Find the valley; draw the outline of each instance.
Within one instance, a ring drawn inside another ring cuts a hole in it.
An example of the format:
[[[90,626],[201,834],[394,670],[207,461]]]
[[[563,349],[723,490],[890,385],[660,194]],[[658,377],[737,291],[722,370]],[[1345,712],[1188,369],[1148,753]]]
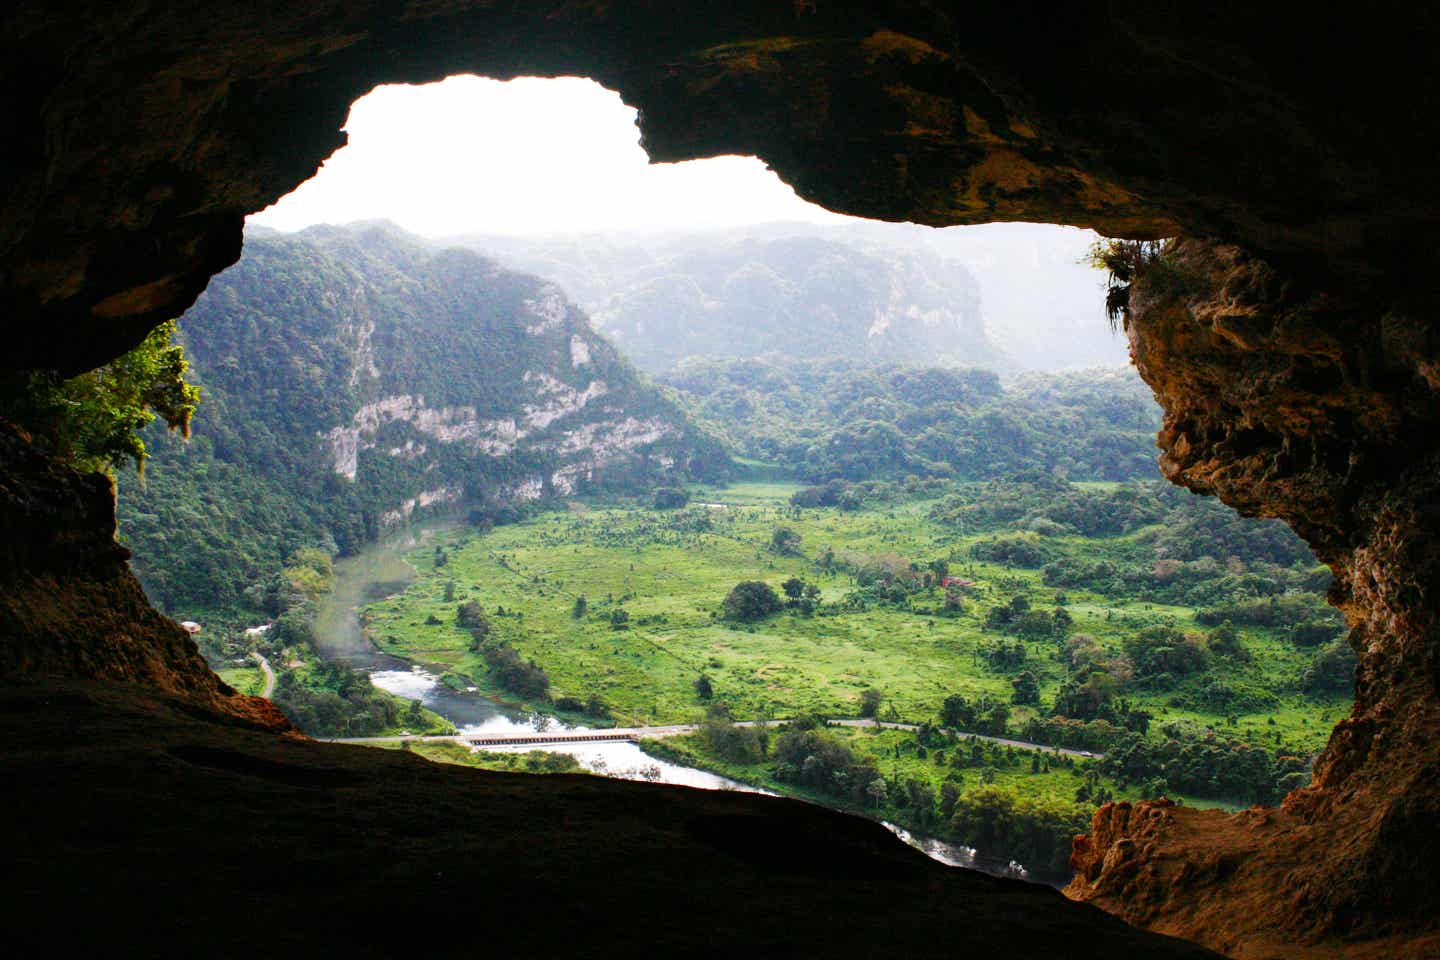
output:
[[[403,592],[364,606],[365,632],[385,652],[421,663],[455,689],[473,688],[521,710],[555,712],[584,725],[701,724],[700,732],[647,746],[656,756],[895,822],[1058,873],[1098,802],[1160,795],[1201,806],[1271,802],[1308,776],[1308,765],[1346,705],[1346,682],[1327,685],[1320,673],[1341,630],[1322,600],[1324,581],[1282,528],[1261,529],[1154,484],[996,483],[876,485],[858,508],[796,507],[808,491],[796,485],[752,484],[696,489],[689,505],[669,510],[633,503],[579,503],[485,532],[454,527],[407,554],[420,575]],[[821,740],[805,749],[835,756],[825,780],[786,766],[783,747],[797,717]],[[782,600],[766,615],[739,622],[724,611],[727,592],[745,581],[769,583]],[[921,726],[920,730],[814,727],[818,720],[868,715]],[[1089,758],[956,738],[964,730],[1097,754]],[[1261,622],[1278,605],[1288,605],[1287,622]],[[768,730],[731,726],[730,720],[771,721]],[[1105,578],[1076,576],[1087,565],[1105,565]],[[1177,527],[1193,556],[1175,559]],[[1313,637],[1291,628],[1293,618],[1312,624]]]
[[[1157,409],[1131,370],[1000,374],[964,274],[953,316],[923,319],[937,263],[801,240],[693,251],[658,265],[740,299],[710,313],[695,335],[737,344],[732,357],[665,354],[695,348],[643,312],[597,318],[596,325],[653,341],[654,381],[636,372],[556,285],[379,223],[254,236],[244,261],[217,282],[180,326],[204,400],[189,442],[152,428],[145,479],[121,477],[120,525],[147,591],[174,616],[204,623],[200,644],[227,684],[258,695],[275,674],[270,697],[307,735],[406,749],[434,760],[501,771],[594,773],[786,794],[879,820],[924,842],[948,844],[993,869],[1063,884],[1071,843],[1103,802],[1164,797],[1194,807],[1272,803],[1309,779],[1310,766],[1350,695],[1354,664],[1338,615],[1323,601],[1330,575],[1282,525],[1253,521],[1152,479]],[[808,348],[820,328],[789,279],[787,308],[771,315],[747,300],[762,264],[833,285],[811,305],[844,301],[843,263],[890,291],[897,319],[874,344]],[[482,749],[422,737],[545,729],[636,727],[642,743]],[[777,325],[772,340],[747,340],[759,313]],[[692,732],[644,740],[645,729],[679,724]],[[628,294],[612,292],[609,309],[625,313]],[[237,362],[265,345],[264,364]]]

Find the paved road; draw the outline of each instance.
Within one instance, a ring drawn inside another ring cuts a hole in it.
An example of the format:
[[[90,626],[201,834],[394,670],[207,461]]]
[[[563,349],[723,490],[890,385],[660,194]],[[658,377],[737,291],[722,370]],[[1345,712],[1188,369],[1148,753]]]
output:
[[[517,746],[585,742],[588,737],[602,737],[609,740],[659,739],[692,733],[700,728],[696,724],[674,724],[672,725],[603,728],[586,731],[559,730],[547,732],[449,735],[416,737],[393,736],[337,739],[332,742],[370,744],[404,741],[447,742],[497,746]],[[1046,746],[1024,741],[956,731],[960,739],[977,739],[1020,749],[1056,753],[1080,759],[1101,759],[1103,754]],[[835,719],[829,721],[829,725],[851,727],[876,727],[912,731],[919,730],[919,725],[906,723],[877,721],[869,719]],[[758,721],[739,721],[736,726],[748,727],[757,725]],[[769,721],[776,726],[785,721]],[[485,745],[478,741],[492,741]]]
[[[265,679],[264,685],[259,696],[266,699],[270,699],[276,683],[276,677],[267,659],[261,654],[256,652],[251,654],[258,662]]]
[[[977,739],[1025,750],[1034,750],[1064,755],[1082,759],[1101,759],[1104,755],[1099,753],[1047,746],[1025,741],[958,731],[946,731],[952,732],[961,739]],[[879,722],[869,719],[834,719],[829,721],[830,726],[865,727],[879,726],[884,728],[914,731],[919,729],[919,725],[895,722]]]

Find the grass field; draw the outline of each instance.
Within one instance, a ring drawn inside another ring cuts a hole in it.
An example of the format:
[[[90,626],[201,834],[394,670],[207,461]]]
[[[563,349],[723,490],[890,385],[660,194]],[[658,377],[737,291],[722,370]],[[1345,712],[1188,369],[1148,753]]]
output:
[[[1036,607],[1051,607],[1061,592],[1041,585],[1039,573],[973,561],[967,547],[983,535],[960,536],[927,517],[931,501],[917,500],[848,513],[826,507],[796,511],[787,505],[793,485],[743,484],[699,493],[686,511],[615,508],[556,511],[482,535],[455,530],[442,537],[443,567],[429,545],[409,556],[422,575],[401,595],[366,607],[367,630],[385,650],[467,676],[488,692],[513,700],[488,681],[483,660],[469,650],[471,637],[455,623],[455,605],[473,598],[485,608],[498,635],[545,668],[552,681],[551,696],[601,697],[623,723],[693,721],[706,712],[692,684],[704,672],[737,718],[790,715],[802,711],[856,716],[861,690],[876,686],[900,719],[932,718],[949,693],[1009,700],[1013,671],[992,670],[982,653],[997,637],[983,629],[984,610],[1025,592]],[[820,571],[813,560],[828,549],[840,557],[892,553],[920,562],[948,557],[952,572],[976,581],[961,616],[941,616],[941,593],[913,598],[908,610],[880,606],[829,616],[782,613],[757,624],[741,625],[719,619],[721,600],[737,581],[757,578],[776,586],[792,575],[818,584],[824,604],[839,601],[856,586],[848,573]],[[1157,720],[1186,719],[1240,736],[1318,748],[1348,704],[1343,698],[1317,701],[1298,694],[1295,680],[1311,655],[1262,628],[1241,628],[1249,663],[1216,659],[1211,672],[1229,682],[1267,692],[1264,710],[1225,717],[1177,704],[1173,693],[1128,689],[1124,695],[1156,713]],[[1146,624],[1171,620],[1183,629],[1197,629],[1191,609],[1063,590],[1074,628],[1113,648]],[[1066,674],[1053,643],[1026,643],[1046,703]],[[1055,538],[1066,551],[1123,554],[1132,538]],[[801,535],[800,556],[779,556],[769,549],[772,533],[783,524]],[[609,619],[620,608],[628,615],[628,626],[618,630]],[[573,617],[576,598],[585,597],[585,615]],[[453,600],[445,601],[446,581],[454,581]],[[1031,708],[1018,708],[1014,718],[1022,723]]]
[[[218,676],[226,683],[242,694],[252,696],[259,696],[264,686],[264,677],[259,667],[241,667],[222,669],[217,671]]]

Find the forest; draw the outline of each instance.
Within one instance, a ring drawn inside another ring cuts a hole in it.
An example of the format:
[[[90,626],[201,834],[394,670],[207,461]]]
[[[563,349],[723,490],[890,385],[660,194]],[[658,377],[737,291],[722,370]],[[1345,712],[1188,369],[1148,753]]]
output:
[[[1154,439],[1160,415],[1144,383],[1130,370],[1020,375],[1005,383],[993,372],[979,368],[876,365],[844,360],[802,361],[771,354],[760,358],[721,361],[689,360],[656,378],[670,388],[693,418],[730,444],[740,457],[784,468],[790,476],[805,482],[895,480],[910,476],[973,480],[1039,471],[1079,480],[1120,480],[1155,476]]]

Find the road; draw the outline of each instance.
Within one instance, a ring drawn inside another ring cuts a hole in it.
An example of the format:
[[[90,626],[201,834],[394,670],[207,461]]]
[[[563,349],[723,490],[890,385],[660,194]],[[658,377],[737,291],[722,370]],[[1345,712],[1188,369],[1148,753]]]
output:
[[[330,742],[357,744],[395,743],[407,740],[414,742],[454,742],[482,746],[554,745],[569,742],[582,742],[602,738],[612,740],[660,739],[692,733],[700,728],[694,724],[674,724],[670,725],[606,728],[587,730],[558,730],[550,732],[442,735],[438,736],[340,738]],[[962,739],[978,739],[1018,749],[1055,753],[1079,759],[1102,759],[1104,754],[1046,746],[1019,740],[955,731],[956,736]],[[828,725],[851,727],[876,727],[912,731],[920,729],[918,724],[878,721],[870,719],[832,719]],[[748,727],[757,725],[760,721],[738,721],[735,726]],[[778,725],[785,721],[775,720],[768,723]]]
[[[276,677],[266,657],[256,652],[251,654],[258,662],[265,679],[264,685],[259,696],[266,699],[270,699],[276,683]]]

